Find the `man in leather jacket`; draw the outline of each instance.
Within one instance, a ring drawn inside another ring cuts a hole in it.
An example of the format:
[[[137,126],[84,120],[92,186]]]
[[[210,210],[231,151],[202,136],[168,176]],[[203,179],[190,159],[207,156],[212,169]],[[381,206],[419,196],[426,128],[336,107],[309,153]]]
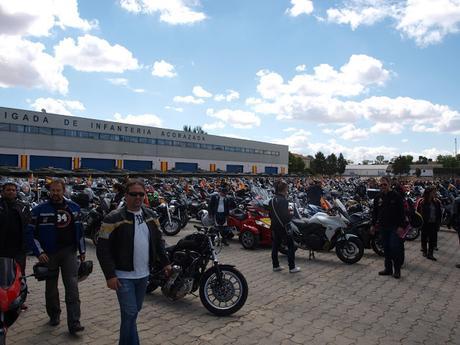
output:
[[[13,258],[19,263],[23,275],[25,274],[26,254],[26,233],[27,227],[30,217],[30,213],[29,206],[17,200],[17,186],[14,182],[8,181],[2,185],[2,192],[0,200],[0,257],[8,257]]]
[[[145,186],[141,180],[132,180],[127,183],[125,190],[126,206],[120,208],[111,212],[104,218],[99,234],[99,240],[97,244],[97,256],[106,279],[107,287],[116,291],[120,307],[121,319],[119,345],[139,345],[139,339],[137,331],[136,320],[144,299],[151,266],[157,261],[164,267],[166,275],[170,276],[171,268],[165,249],[164,242],[155,213],[142,205],[145,195]]]
[[[398,280],[401,275],[401,268],[404,258],[404,245],[403,241],[398,235],[398,231],[405,227],[405,221],[403,200],[400,194],[390,189],[390,180],[383,176],[380,180],[380,186],[381,192],[375,197],[372,215],[372,225],[371,232],[375,232],[376,225],[382,237],[385,255],[385,269],[378,274],[381,275],[392,275]]]
[[[269,210],[271,222],[272,238],[272,257],[273,271],[280,271],[284,268],[279,264],[278,255],[279,249],[283,240],[286,241],[288,252],[288,264],[290,273],[296,273],[300,271],[299,267],[295,266],[295,254],[294,245],[292,237],[287,234],[286,230],[286,226],[290,221],[292,217],[289,212],[288,206],[288,202],[286,198],[288,193],[288,186],[286,182],[281,180],[275,183],[275,197],[269,202]]]

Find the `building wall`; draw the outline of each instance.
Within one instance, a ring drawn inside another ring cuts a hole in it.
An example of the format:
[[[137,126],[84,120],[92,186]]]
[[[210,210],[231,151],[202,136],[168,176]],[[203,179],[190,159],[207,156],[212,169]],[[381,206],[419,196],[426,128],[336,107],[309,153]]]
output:
[[[152,161],[152,169],[161,169],[161,162],[168,162],[168,169],[173,168],[176,162],[198,163],[198,168],[209,172],[211,164],[215,164],[215,169],[225,171],[227,165],[244,165],[244,172],[264,172],[266,166],[277,167],[280,172],[284,170],[287,174],[288,158],[288,146],[208,135],[201,135],[166,129],[133,125],[76,117],[5,108],[0,108],[0,149],[2,154],[35,155],[126,160],[143,160]],[[88,135],[93,138],[83,138],[74,135]],[[140,142],[117,141],[121,138],[125,140],[135,140]],[[169,146],[164,143],[176,145],[181,146]]]

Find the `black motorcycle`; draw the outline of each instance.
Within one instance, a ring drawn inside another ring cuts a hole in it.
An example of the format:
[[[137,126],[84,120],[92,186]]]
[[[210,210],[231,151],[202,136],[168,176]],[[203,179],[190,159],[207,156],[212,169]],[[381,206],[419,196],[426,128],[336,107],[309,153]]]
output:
[[[181,221],[178,217],[174,216],[167,202],[162,202],[156,207],[151,208],[157,213],[161,229],[165,235],[169,236],[173,236],[180,232],[181,228]]]
[[[181,221],[181,229],[185,227],[190,219],[187,208],[187,203],[186,199],[181,196],[179,196],[176,198],[171,200],[169,204],[170,210],[171,208],[171,213]]]
[[[146,293],[150,293],[160,286],[162,293],[171,300],[178,300],[188,294],[199,290],[200,299],[202,303],[209,311],[218,316],[226,316],[235,313],[245,304],[248,294],[248,285],[244,275],[231,265],[219,264],[215,247],[220,241],[219,231],[215,227],[210,228],[195,226],[198,231],[183,238],[177,244],[166,249],[172,266],[172,273],[170,277],[166,277],[163,270],[158,265],[151,270]],[[212,266],[206,269],[211,260]]]
[[[350,222],[349,227],[345,232],[354,234],[359,237],[363,244],[365,249],[371,249],[380,256],[384,256],[383,243],[380,233],[376,229],[375,233],[371,233],[371,222],[368,216],[363,213],[359,212],[357,213],[351,214],[349,218]]]

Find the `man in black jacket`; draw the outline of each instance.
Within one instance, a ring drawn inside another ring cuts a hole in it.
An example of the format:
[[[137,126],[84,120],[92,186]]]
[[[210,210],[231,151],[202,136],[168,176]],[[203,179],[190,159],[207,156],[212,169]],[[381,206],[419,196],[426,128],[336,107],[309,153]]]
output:
[[[300,268],[295,265],[295,254],[294,245],[292,237],[287,234],[286,230],[286,226],[290,221],[292,217],[289,212],[288,206],[288,202],[286,198],[288,194],[288,186],[286,182],[281,180],[275,183],[275,192],[276,194],[274,198],[270,200],[269,209],[271,222],[272,238],[272,257],[273,271],[280,271],[284,268],[279,265],[278,254],[279,249],[283,241],[287,243],[288,253],[287,251],[289,269],[290,273],[295,273],[300,272]]]
[[[25,275],[26,257],[26,231],[30,216],[29,206],[17,200],[17,186],[14,182],[8,181],[2,185],[2,192],[0,200],[0,257],[7,257],[14,258],[19,265],[20,265],[22,274]],[[24,303],[22,307],[23,310],[28,309]]]
[[[405,225],[405,221],[403,201],[401,195],[391,189],[389,178],[383,177],[380,180],[380,188],[381,192],[375,197],[372,216],[372,225],[371,232],[375,232],[377,225],[383,241],[385,257],[385,269],[378,274],[381,275],[392,275],[398,280],[401,275],[401,268],[404,257],[404,244],[402,239],[398,236],[398,232],[402,231]]]
[[[30,216],[30,212],[28,206],[17,200],[17,186],[14,182],[8,181],[2,185],[2,192],[0,200],[0,256],[13,258],[20,264],[23,275],[25,271],[26,255],[26,231]]]
[[[222,185],[219,190],[219,193],[214,193],[211,197],[210,202],[208,208],[209,216],[215,220],[215,224],[220,227],[220,231],[222,238],[222,242],[224,245],[228,245],[227,239],[229,235],[227,227],[226,228],[227,217],[231,208],[231,204],[229,199],[227,196],[228,188],[224,185]]]
[[[136,322],[138,313],[141,309],[145,294],[151,265],[158,261],[164,267],[167,275],[172,271],[166,254],[161,232],[153,211],[142,206],[145,195],[145,188],[143,182],[139,180],[131,180],[127,183],[125,196],[126,206],[113,211],[106,216],[102,223],[97,246],[97,256],[106,279],[108,288],[115,290],[120,304],[121,320],[119,345],[135,345],[139,344]]]

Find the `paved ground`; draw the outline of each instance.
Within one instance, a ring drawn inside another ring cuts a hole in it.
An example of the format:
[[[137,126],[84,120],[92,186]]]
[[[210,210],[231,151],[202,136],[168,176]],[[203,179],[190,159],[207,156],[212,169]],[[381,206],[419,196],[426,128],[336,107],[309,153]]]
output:
[[[157,291],[146,298],[138,323],[142,344],[361,344],[460,344],[460,270],[454,267],[460,260],[460,251],[456,233],[440,231],[438,262],[432,262],[422,257],[419,249],[420,241],[406,243],[406,266],[399,281],[391,277],[380,277],[376,274],[383,266],[383,261],[368,249],[360,263],[349,266],[341,263],[334,253],[316,254],[316,261],[309,261],[307,252],[297,251],[297,263],[302,269],[302,273],[290,274],[286,271],[274,274],[271,269],[270,251],[266,249],[246,251],[235,241],[221,253],[221,262],[234,264],[243,272],[248,281],[250,290],[246,305],[232,317],[220,318],[210,315],[195,296],[188,296],[181,301],[170,302]],[[85,281],[80,284],[80,295],[82,303],[82,323],[86,328],[82,336],[70,337],[67,333],[65,317],[57,328],[50,328],[44,306],[44,284],[29,279],[30,293],[28,299],[29,310],[23,313],[8,333],[9,344],[34,344],[38,345],[73,344],[116,344],[118,338],[119,316],[118,304],[114,293],[106,288],[98,263],[94,273]],[[192,232],[190,226],[174,238],[167,238],[168,243],[174,244],[181,235]],[[88,259],[96,261],[94,247],[88,241]],[[28,259],[29,270],[35,259]],[[62,292],[61,297],[64,316],[65,310]]]

